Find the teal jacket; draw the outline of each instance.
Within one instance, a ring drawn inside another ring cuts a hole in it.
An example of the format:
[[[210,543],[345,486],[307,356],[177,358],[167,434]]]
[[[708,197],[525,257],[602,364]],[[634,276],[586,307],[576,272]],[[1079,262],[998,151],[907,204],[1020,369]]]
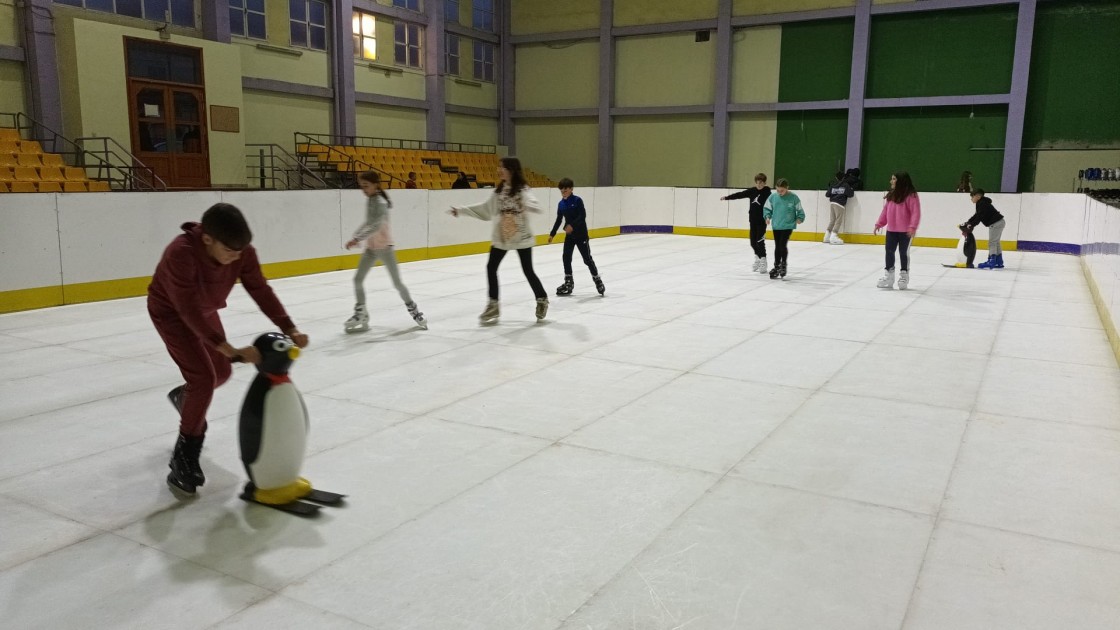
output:
[[[763,218],[771,220],[771,229],[778,230],[795,230],[799,221],[805,221],[805,215],[801,202],[797,195],[790,191],[783,196],[774,191],[767,200],[763,210]]]

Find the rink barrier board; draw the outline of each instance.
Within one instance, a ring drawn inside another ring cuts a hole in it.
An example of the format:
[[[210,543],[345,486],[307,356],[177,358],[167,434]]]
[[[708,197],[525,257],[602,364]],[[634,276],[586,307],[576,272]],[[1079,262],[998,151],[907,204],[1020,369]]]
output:
[[[1087,281],[1094,304],[1102,323],[1111,348],[1118,365],[1120,365],[1120,333],[1112,319],[1105,299],[1088,266],[1083,259],[1082,264],[1082,270]]]
[[[691,227],[672,226],[672,234],[681,235],[733,238],[749,238],[749,230],[729,228]],[[916,237],[913,245],[923,247],[956,248],[960,239],[925,237]],[[885,236],[879,235],[851,234],[840,233],[840,237],[848,244],[885,244]],[[824,232],[805,232],[795,230],[791,236],[791,241],[811,241],[820,242],[824,237]],[[1007,251],[1014,251],[1022,249],[1016,241],[1001,241],[1003,249]],[[977,239],[977,250],[986,250],[988,246],[988,241]],[[768,239],[773,240],[773,232],[768,230],[765,235]],[[1034,251],[1051,251],[1039,249]]]

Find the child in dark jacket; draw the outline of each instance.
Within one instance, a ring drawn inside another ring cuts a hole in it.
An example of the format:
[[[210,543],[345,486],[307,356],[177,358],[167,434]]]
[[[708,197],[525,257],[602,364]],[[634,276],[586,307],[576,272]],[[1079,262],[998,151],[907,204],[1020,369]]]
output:
[[[552,243],[563,221],[565,234],[562,258],[565,277],[564,283],[556,289],[556,295],[561,296],[571,295],[574,288],[572,265],[573,250],[579,248],[584,264],[588,267],[600,296],[605,294],[605,286],[601,279],[596,265],[591,256],[589,244],[589,233],[586,221],[586,209],[581,198],[573,194],[574,184],[570,178],[562,178],[558,185],[562,198],[558,205],[557,216],[547,242]]]
[[[980,264],[976,267],[983,269],[999,269],[1004,268],[1004,264],[1000,239],[1006,224],[1004,217],[994,207],[990,198],[986,198],[984,189],[976,188],[970,193],[972,201],[976,206],[974,215],[965,222],[971,230],[981,223],[989,228],[988,250],[989,254],[987,261]]]
[[[752,271],[765,274],[767,265],[765,241],[765,236],[767,225],[763,215],[763,209],[772,191],[766,184],[767,176],[763,173],[758,173],[754,178],[755,188],[748,189],[720,198],[725,200],[750,199],[748,214],[750,234],[749,235],[751,245],[755,255]]]
[[[234,284],[238,280],[269,319],[301,348],[308,344],[308,338],[298,330],[262,274],[255,250],[250,244],[252,234],[241,212],[229,203],[218,203],[203,213],[201,224],[190,222],[181,225],[183,232],[167,246],[157,267],[148,290],[147,308],[152,322],[186,382],[168,393],[168,398],[181,416],[179,434],[170,463],[169,486],[187,494],[194,494],[205,481],[199,460],[207,425],[205,416],[216,388],[228,380],[231,374],[231,362],[259,363],[261,357],[256,347],[252,345],[238,349],[228,343],[218,312],[224,307]]]
[[[839,236],[839,230],[842,224],[847,201],[856,193],[844,173],[837,172],[835,178],[829,185],[826,194],[830,202],[830,220],[823,237],[823,243],[839,245],[845,243]]]

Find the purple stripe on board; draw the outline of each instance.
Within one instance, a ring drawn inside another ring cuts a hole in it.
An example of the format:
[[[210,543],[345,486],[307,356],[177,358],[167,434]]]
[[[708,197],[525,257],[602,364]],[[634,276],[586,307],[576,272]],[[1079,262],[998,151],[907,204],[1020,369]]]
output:
[[[1075,255],[1080,255],[1082,252],[1082,246],[1074,244],[1034,241],[1025,241],[1021,240],[1017,242],[1017,251],[1032,251],[1037,252],[1060,253]]]
[[[673,226],[659,225],[629,225],[625,226],[620,226],[620,234],[637,233],[673,233]]]

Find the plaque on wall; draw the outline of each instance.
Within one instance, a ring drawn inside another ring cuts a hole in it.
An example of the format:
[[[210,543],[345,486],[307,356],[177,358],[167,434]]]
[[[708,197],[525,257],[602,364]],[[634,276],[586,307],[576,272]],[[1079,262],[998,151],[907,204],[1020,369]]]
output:
[[[240,131],[239,122],[239,108],[226,106],[210,105],[210,125],[212,131],[237,133]]]

